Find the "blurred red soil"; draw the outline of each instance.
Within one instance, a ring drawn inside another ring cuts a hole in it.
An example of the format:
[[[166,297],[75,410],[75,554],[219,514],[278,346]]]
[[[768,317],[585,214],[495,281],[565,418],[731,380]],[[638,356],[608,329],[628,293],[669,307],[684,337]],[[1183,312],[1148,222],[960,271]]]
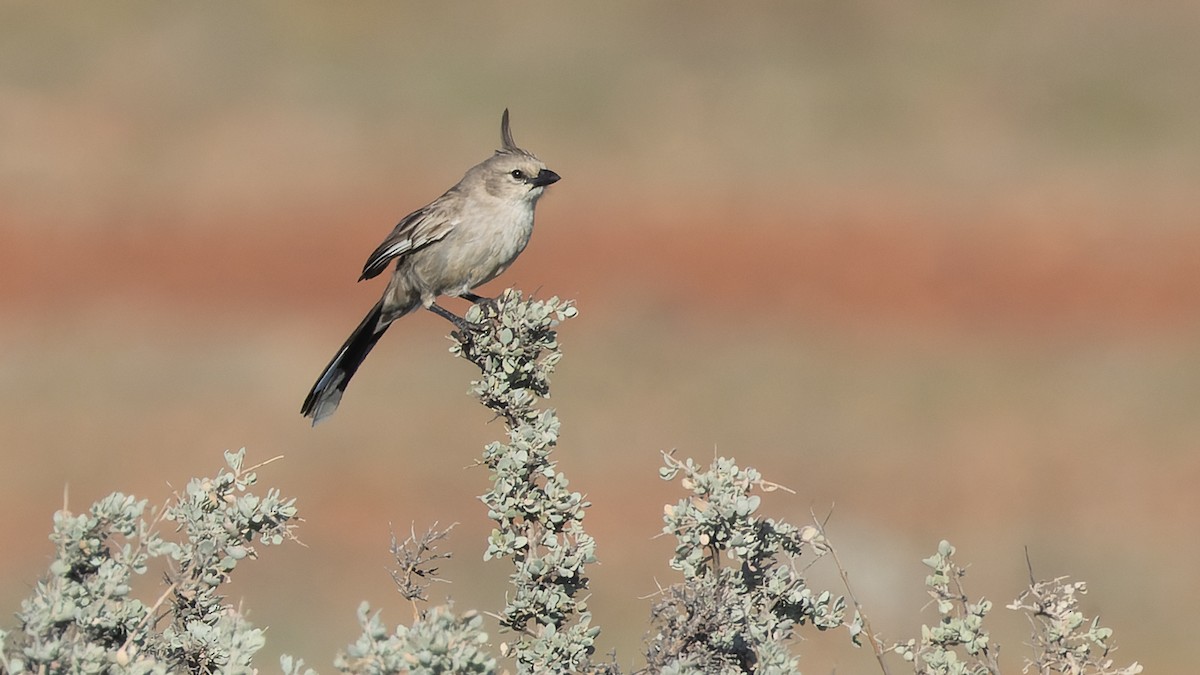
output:
[[[930,327],[1032,330],[1067,328],[1122,333],[1195,328],[1200,314],[1200,229],[1161,228],[1145,231],[1014,220],[962,226],[888,215],[832,221],[788,222],[765,217],[732,229],[712,215],[674,223],[635,223],[599,216],[557,215],[552,220],[544,214],[529,250],[501,283],[586,298],[592,304],[668,301],[675,310],[695,309],[709,313],[769,312],[783,320],[813,315],[831,321],[883,320]],[[335,219],[311,215],[205,227],[164,227],[159,223],[128,222],[113,228],[0,230],[0,301],[11,308],[36,312],[54,302],[76,307],[95,299],[128,297],[152,307],[180,302],[202,311],[309,312],[322,305],[346,303],[363,259],[390,226],[374,216],[350,217],[342,210]]]

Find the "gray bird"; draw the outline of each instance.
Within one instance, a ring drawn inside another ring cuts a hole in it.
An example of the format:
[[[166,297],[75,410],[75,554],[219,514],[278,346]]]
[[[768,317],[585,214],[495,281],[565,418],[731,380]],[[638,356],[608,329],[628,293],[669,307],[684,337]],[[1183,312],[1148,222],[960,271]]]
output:
[[[515,144],[509,126],[509,114],[506,108],[501,121],[502,146],[492,156],[468,170],[461,180],[439,198],[403,218],[367,260],[359,281],[380,275],[395,259],[395,267],[384,294],[334,356],[306,398],[300,411],[316,424],[336,411],[348,382],[392,322],[421,306],[465,328],[469,324],[435,302],[439,296],[461,297],[476,302],[484,299],[470,291],[503,273],[527,245],[533,229],[535,204],[548,186],[561,179],[538,158]]]

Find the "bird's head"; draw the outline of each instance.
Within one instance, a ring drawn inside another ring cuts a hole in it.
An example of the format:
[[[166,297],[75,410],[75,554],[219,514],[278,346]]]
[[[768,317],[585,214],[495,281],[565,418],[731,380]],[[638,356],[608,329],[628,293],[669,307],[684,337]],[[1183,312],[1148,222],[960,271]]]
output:
[[[549,168],[539,159],[531,153],[518,147],[513,140],[509,124],[509,113],[506,108],[502,116],[501,127],[502,147],[490,158],[477,167],[486,190],[490,195],[502,199],[536,201],[541,195],[546,187],[560,180],[560,176]]]

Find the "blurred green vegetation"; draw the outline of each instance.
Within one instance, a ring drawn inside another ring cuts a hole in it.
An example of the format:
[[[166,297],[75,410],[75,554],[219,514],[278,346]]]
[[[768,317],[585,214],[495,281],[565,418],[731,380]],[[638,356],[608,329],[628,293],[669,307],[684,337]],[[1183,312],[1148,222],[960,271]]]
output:
[[[1193,86],[1200,48],[1194,37],[1200,22],[1190,2],[1168,2],[1142,7],[1116,2],[1019,3],[897,7],[883,1],[807,4],[642,3],[631,1],[555,7],[527,1],[469,8],[453,4],[361,3],[352,8],[315,3],[166,5],[6,4],[0,11],[0,143],[0,188],[8,209],[62,226],[99,226],[113,210],[202,216],[274,201],[344,199],[352,191],[415,182],[418,194],[441,188],[494,142],[493,118],[511,106],[518,138],[561,166],[576,195],[633,202],[764,199],[802,205],[801,196],[864,188],[936,203],[1006,202],[1016,193],[1035,200],[1186,200],[1200,170],[1200,89]]]

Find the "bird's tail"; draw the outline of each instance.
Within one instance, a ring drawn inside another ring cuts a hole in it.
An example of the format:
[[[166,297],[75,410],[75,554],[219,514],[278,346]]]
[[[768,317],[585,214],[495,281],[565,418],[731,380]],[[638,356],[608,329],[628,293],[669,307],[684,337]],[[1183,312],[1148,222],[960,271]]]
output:
[[[322,373],[307,396],[300,410],[304,416],[312,418],[314,426],[336,411],[348,382],[371,350],[391,324],[391,321],[379,322],[382,315],[382,299],[371,310],[348,338]]]

